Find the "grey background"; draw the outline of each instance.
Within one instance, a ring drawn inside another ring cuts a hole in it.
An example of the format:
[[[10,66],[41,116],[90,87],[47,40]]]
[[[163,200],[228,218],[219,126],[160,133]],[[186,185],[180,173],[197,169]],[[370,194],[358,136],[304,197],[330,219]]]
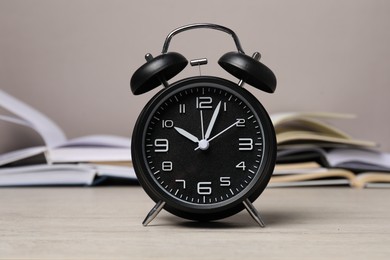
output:
[[[133,72],[144,63],[144,54],[149,52],[156,56],[160,53],[166,35],[174,28],[194,22],[209,22],[221,24],[234,30],[240,39],[244,50],[249,54],[255,51],[262,52],[262,61],[274,71],[278,79],[278,85],[275,94],[270,95],[247,87],[264,105],[270,113],[288,111],[322,111],[352,113],[357,115],[358,119],[332,122],[356,138],[377,141],[382,150],[390,150],[389,98],[390,74],[390,1],[383,0],[271,1],[171,1],[14,1],[0,0],[0,85],[2,89],[30,104],[57,122],[69,138],[98,133],[130,136],[136,119],[142,108],[158,90],[139,96],[132,96],[129,87],[129,80]],[[217,60],[222,54],[235,48],[229,35],[210,30],[196,30],[181,34],[173,38],[170,50],[180,52],[189,59],[208,57],[210,63],[201,69],[203,74],[220,76],[235,80],[218,67]],[[0,152],[42,143],[38,135],[27,129],[0,121]],[[189,66],[175,80],[185,77],[198,75],[198,70]]]

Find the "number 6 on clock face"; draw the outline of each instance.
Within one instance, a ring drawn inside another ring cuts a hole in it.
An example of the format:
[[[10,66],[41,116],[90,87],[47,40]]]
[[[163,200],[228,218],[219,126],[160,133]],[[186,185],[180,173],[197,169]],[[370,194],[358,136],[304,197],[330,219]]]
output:
[[[164,208],[172,213],[185,218],[200,220],[209,220],[223,218],[236,213],[244,208],[243,201],[253,201],[261,194],[270,179],[274,166],[276,147],[274,131],[268,115],[262,106],[252,94],[229,81],[214,77],[194,77],[177,82],[154,97],[143,110],[136,124],[132,141],[133,162],[139,181],[151,198],[157,202],[164,201]]]

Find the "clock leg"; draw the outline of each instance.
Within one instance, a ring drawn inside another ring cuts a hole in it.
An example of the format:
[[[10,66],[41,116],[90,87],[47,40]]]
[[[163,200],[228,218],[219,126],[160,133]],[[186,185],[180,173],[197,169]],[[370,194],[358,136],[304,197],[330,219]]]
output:
[[[165,204],[165,202],[163,201],[159,201],[151,210],[146,217],[142,224],[144,225],[142,226],[147,226],[159,213],[163,208]]]
[[[253,205],[249,200],[250,199],[247,199],[243,201],[243,203],[245,207],[254,220],[258,223],[261,228],[265,227],[265,225],[262,219],[261,218],[259,213]]]

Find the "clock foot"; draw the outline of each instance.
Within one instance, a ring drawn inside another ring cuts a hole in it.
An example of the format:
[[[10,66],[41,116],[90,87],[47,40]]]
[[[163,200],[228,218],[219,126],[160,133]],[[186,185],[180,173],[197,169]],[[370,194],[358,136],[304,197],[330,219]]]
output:
[[[159,213],[163,208],[165,204],[165,202],[163,201],[159,201],[151,210],[146,217],[142,224],[144,225],[142,226],[147,226]]]
[[[243,201],[243,203],[245,207],[254,220],[258,223],[261,228],[265,227],[265,225],[262,219],[261,218],[259,213],[253,205],[249,200],[250,199],[247,199]]]

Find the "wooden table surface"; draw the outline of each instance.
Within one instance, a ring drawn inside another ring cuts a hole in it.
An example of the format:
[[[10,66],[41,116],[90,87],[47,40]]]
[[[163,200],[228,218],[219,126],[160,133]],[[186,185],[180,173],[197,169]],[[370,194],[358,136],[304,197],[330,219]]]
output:
[[[267,226],[262,229],[254,222],[246,211],[226,219],[210,223],[198,223],[175,217],[164,211],[146,228],[140,224],[154,204],[139,186],[123,187],[75,188],[0,188],[0,259],[245,259],[390,259],[390,189],[369,189],[359,190],[346,187],[334,188],[268,188],[254,204],[261,213]]]

